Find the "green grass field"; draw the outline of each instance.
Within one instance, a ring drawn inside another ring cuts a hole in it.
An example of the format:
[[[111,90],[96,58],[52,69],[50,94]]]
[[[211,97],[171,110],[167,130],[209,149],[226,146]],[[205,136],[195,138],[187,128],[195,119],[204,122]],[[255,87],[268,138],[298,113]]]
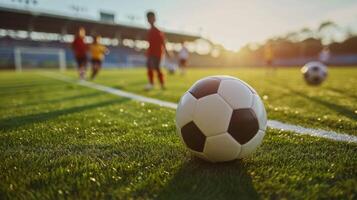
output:
[[[103,71],[95,82],[116,88],[134,92],[148,96],[173,102],[178,102],[181,96],[195,81],[206,76],[221,74],[236,76],[250,84],[256,89],[264,101],[270,119],[277,119],[283,121],[310,127],[315,127],[357,135],[357,69],[353,68],[334,69],[330,69],[328,80],[320,87],[308,87],[302,80],[302,75],[297,67],[292,69],[281,69],[275,74],[267,74],[266,70],[258,69],[248,69],[234,70],[230,69],[208,70],[197,70],[189,71],[188,75],[183,77],[179,75],[173,76],[167,76],[168,84],[168,90],[164,92],[158,89],[150,92],[146,92],[142,89],[147,82],[145,75],[145,70],[139,70]],[[70,73],[74,78],[76,74]]]
[[[262,145],[252,157],[227,163],[211,164],[192,157],[181,142],[175,131],[175,110],[137,102],[91,89],[42,76],[40,71],[16,73],[1,71],[0,76],[0,199],[96,199],[100,198],[115,199],[320,199],[357,199],[357,144],[333,141],[314,137],[297,135],[286,131],[268,129]],[[308,87],[303,82],[298,68],[278,69],[276,74],[267,75],[265,70],[257,69],[236,69],[192,70],[185,76],[167,76],[168,88],[165,92],[158,89],[148,92],[142,91],[146,82],[145,71],[141,69],[102,71],[95,82],[109,86],[173,102],[177,102],[181,95],[198,79],[207,75],[224,74],[237,76],[252,85],[264,100],[269,118],[309,127],[314,127],[357,135],[357,68],[330,68],[328,80],[320,87]],[[75,78],[76,72],[70,71],[65,74]]]

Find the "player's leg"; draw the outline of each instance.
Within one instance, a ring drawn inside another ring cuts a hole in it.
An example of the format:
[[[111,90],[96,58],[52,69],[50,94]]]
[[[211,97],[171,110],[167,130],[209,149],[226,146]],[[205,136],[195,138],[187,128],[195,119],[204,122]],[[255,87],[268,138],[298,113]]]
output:
[[[98,73],[101,67],[101,61],[99,60],[94,60],[93,58],[92,63],[92,72],[91,79],[94,79]]]
[[[275,72],[276,72],[278,68],[276,64],[275,64],[273,59],[272,58],[271,64],[273,68],[275,74]]]
[[[86,75],[87,59],[88,58],[84,57],[82,58],[81,69],[81,79],[83,79],[84,80]]]
[[[91,62],[91,67],[92,71],[91,75],[91,79],[94,79],[96,72],[95,73],[96,69],[96,64],[94,59],[92,59]]]
[[[153,62],[155,69],[155,70],[157,73],[158,78],[160,83],[161,89],[165,89],[164,75],[161,70],[160,65],[160,58],[154,58],[154,62]]]
[[[181,75],[184,75],[186,72],[186,62],[188,62],[184,59],[180,59],[179,61],[180,67]]]
[[[270,71],[271,69],[272,74],[275,74],[277,69],[276,65],[274,63],[273,59],[270,59],[269,65],[270,67]]]
[[[80,79],[85,79],[85,71],[86,59],[83,57],[78,57],[76,58],[77,62],[79,75]]]
[[[76,63],[77,65],[77,69],[79,77],[80,77],[80,73],[81,69],[80,71],[81,65],[79,57],[75,57]]]
[[[100,60],[98,60],[97,65],[96,72],[96,76],[98,74],[102,67],[102,61]]]
[[[145,86],[145,90],[151,90],[153,87],[154,81],[153,76],[154,78],[153,65],[153,56],[152,58],[151,56],[147,58],[147,75],[149,83]]]
[[[265,61],[266,67],[265,65],[266,69],[266,75],[270,75],[271,67],[272,63],[271,59],[266,59]]]

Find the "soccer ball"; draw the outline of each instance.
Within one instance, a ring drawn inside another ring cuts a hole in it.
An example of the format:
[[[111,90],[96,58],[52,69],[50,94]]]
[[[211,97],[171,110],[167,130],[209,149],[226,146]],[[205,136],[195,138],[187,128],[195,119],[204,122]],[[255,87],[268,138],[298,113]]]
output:
[[[256,91],[246,83],[236,78],[228,76],[210,76],[202,79],[198,81],[182,96],[177,108],[176,115],[176,123],[179,136],[191,152],[198,157],[213,162],[223,162],[246,157],[252,154],[261,143],[264,136],[267,124],[267,117],[264,105]]]
[[[315,62],[310,62],[306,64],[302,67],[301,71],[307,84],[312,85],[318,85],[320,84],[326,79],[327,75],[327,68],[324,64],[320,62],[314,61]]]
[[[169,74],[175,74],[178,68],[177,64],[174,62],[167,62],[166,65],[167,65],[167,69]]]

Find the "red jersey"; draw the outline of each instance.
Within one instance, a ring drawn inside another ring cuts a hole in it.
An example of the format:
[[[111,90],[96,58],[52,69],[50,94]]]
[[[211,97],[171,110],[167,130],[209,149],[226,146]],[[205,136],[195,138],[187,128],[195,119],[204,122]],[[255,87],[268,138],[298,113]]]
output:
[[[165,39],[164,35],[160,30],[155,27],[153,27],[148,31],[148,35],[147,39],[149,43],[149,47],[147,50],[147,56],[154,56],[160,58],[163,52],[163,48],[165,44]]]
[[[87,52],[88,48],[84,41],[84,38],[76,37],[72,43],[72,48],[76,57],[85,57]]]

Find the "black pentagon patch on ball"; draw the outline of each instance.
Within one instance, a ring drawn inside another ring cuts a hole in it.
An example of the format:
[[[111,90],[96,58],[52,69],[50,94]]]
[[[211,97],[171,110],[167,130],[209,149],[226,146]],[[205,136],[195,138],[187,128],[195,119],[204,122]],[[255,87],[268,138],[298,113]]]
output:
[[[202,132],[196,125],[193,121],[191,122],[190,122],[181,128],[181,131],[183,139],[186,145],[191,149],[199,152],[203,152],[205,142],[206,138],[204,134]]]
[[[258,119],[252,109],[236,109],[238,110],[234,110],[231,119],[228,130],[228,133],[237,141],[241,144],[244,144],[251,140],[257,133],[259,129]]]
[[[318,66],[314,66],[311,68],[313,72],[314,70],[315,72],[319,71],[319,67]]]
[[[189,91],[194,97],[198,99],[203,97],[206,96],[217,93],[221,80],[216,78],[214,78],[208,77],[210,78],[206,78],[199,81],[192,87],[191,87]]]

